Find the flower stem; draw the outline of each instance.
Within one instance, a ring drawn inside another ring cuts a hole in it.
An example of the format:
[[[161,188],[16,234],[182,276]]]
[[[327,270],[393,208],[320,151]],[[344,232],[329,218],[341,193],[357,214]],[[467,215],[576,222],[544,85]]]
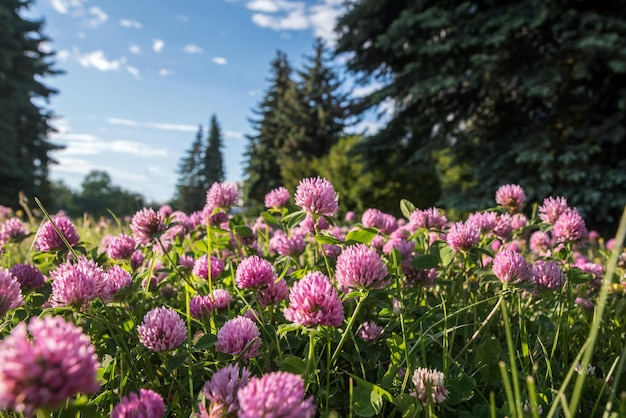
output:
[[[361,296],[356,306],[350,319],[339,343],[334,352],[328,367],[330,368],[334,367],[340,352],[347,339],[348,336],[353,326],[358,313],[363,303],[367,297],[369,293],[368,291],[364,291]]]

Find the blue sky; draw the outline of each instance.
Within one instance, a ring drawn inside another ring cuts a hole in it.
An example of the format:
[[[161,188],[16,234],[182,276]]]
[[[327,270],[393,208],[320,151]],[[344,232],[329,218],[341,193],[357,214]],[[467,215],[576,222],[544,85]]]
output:
[[[44,33],[52,39],[47,48],[56,51],[56,68],[66,71],[64,75],[43,79],[46,84],[61,92],[52,98],[49,107],[58,117],[53,123],[59,131],[50,140],[67,147],[53,155],[60,163],[51,167],[51,180],[61,179],[74,190],[79,190],[81,181],[90,170],[108,171],[114,184],[142,194],[151,201],[164,202],[174,195],[178,164],[193,140],[200,123],[206,128],[212,113],[216,114],[222,129],[227,182],[242,181],[246,134],[254,133],[248,120],[269,86],[270,63],[279,48],[286,53],[293,67],[300,68],[305,56],[312,55],[314,39],[318,36],[333,44],[333,23],[342,10],[342,0],[293,1],[289,0],[186,0],[182,1],[66,0],[37,0],[25,17],[45,19]]]

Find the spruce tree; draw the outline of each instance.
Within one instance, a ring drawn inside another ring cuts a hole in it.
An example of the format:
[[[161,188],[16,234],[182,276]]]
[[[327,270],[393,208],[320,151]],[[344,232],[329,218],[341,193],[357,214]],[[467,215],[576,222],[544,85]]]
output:
[[[325,47],[321,39],[316,39],[313,56],[308,57],[303,69],[298,71],[299,81],[291,85],[286,94],[284,110],[291,122],[283,149],[284,155],[293,160],[309,160],[327,155],[333,145],[337,143],[345,128],[348,115],[348,105],[347,94],[339,92],[341,82],[332,67],[326,53]]]
[[[626,1],[600,2],[569,0],[506,0],[495,2],[466,2],[460,0],[437,2],[359,0],[351,3],[337,25],[337,53],[346,53],[348,69],[366,80],[377,79],[382,86],[366,99],[371,106],[391,97],[395,104],[395,112],[389,124],[360,147],[373,167],[395,155],[394,165],[417,166],[436,155],[450,157],[447,166],[468,168],[470,178],[444,192],[442,203],[450,207],[471,210],[492,205],[496,188],[505,183],[520,183],[524,188],[529,200],[539,201],[550,195],[567,197],[569,205],[578,207],[592,226],[612,232],[626,201],[626,77]]]
[[[195,138],[191,145],[190,149],[186,151],[186,155],[179,164],[179,177],[176,189],[176,196],[173,203],[176,208],[185,212],[190,213],[202,209],[206,200],[206,179],[204,169],[205,148],[203,141],[203,128],[200,124]]]
[[[291,122],[284,111],[284,101],[285,93],[292,85],[291,74],[292,70],[288,62],[286,54],[279,50],[276,57],[271,64],[271,85],[260,104],[258,109],[254,111],[258,118],[250,121],[257,133],[247,136],[249,142],[245,154],[247,160],[245,170],[244,191],[248,205],[261,205],[267,192],[274,188],[282,186],[281,165],[284,159],[281,151],[285,142],[288,130]]]
[[[207,189],[215,182],[223,182],[225,177],[224,172],[224,165],[222,151],[222,138],[220,128],[215,114],[213,114],[211,118],[209,131],[208,142],[205,153],[204,164],[204,169],[206,181],[205,185]]]
[[[0,205],[18,207],[18,193],[23,192],[30,200],[37,196],[45,204],[50,204],[50,184],[48,178],[49,165],[55,163],[49,153],[63,148],[48,141],[48,135],[53,129],[49,123],[53,116],[51,111],[43,107],[42,103],[58,92],[39,81],[43,77],[59,74],[53,67],[53,52],[43,52],[41,44],[50,40],[42,33],[44,22],[27,20],[20,16],[20,12],[31,5],[32,0],[3,0],[0,4],[0,110],[0,183]]]

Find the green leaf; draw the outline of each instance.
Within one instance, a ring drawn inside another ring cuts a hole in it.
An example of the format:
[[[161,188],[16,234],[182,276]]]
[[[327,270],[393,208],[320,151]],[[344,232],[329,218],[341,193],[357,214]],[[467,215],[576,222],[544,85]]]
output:
[[[336,245],[343,244],[341,243],[343,242],[331,235],[324,234],[320,234],[315,236],[315,241],[321,244],[327,244]]]
[[[356,415],[364,417],[371,417],[380,413],[383,405],[383,398],[386,398],[388,401],[393,402],[393,398],[390,393],[379,386],[369,382],[355,375],[348,373],[357,383],[353,393],[354,411]]]
[[[454,258],[456,254],[456,253],[451,247],[447,246],[441,248],[439,253],[441,258],[442,264],[444,267],[450,265]]]
[[[244,237],[251,237],[253,234],[252,230],[247,226],[243,225],[238,225],[233,228],[233,232],[238,235]]]
[[[412,212],[416,209],[415,205],[411,202],[405,199],[401,199],[400,204],[400,208],[403,215],[406,219],[410,219],[410,216]]]
[[[304,359],[294,356],[286,356],[280,364],[281,370],[289,372],[296,374],[301,375],[305,373],[307,365]]]
[[[290,229],[294,226],[300,223],[306,216],[306,212],[302,210],[286,215],[282,220],[280,221]]]
[[[361,243],[369,245],[371,241],[378,233],[376,229],[370,228],[363,228],[357,230],[351,231],[347,234],[345,240],[347,245],[351,245],[355,243]]]
[[[436,268],[439,264],[441,260],[439,256],[435,254],[424,254],[426,255],[421,255],[414,258],[411,262],[412,267],[419,269],[425,269]]]
[[[277,333],[280,337],[281,336],[289,332],[295,331],[302,328],[302,325],[294,323],[286,323],[284,324],[280,324],[277,329]]]
[[[262,218],[268,223],[268,224],[277,226],[280,225],[279,221],[271,214],[269,212],[265,211],[261,213]]]
[[[186,358],[186,353],[181,353],[171,358],[167,361],[166,367],[167,371],[171,372],[175,370],[181,366],[185,361],[187,357]]]
[[[200,337],[193,347],[196,349],[205,349],[211,347],[216,343],[217,339],[216,335],[212,334],[204,334],[204,335]]]

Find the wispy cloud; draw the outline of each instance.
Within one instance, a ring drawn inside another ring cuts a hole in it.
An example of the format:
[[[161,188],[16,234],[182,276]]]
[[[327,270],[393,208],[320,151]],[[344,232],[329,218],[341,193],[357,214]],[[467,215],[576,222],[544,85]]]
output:
[[[51,0],[51,5],[58,13],[62,14],[66,14],[70,12],[70,11],[74,11],[78,9],[82,10],[82,6],[83,0]]]
[[[321,4],[309,5],[304,2],[289,0],[251,0],[245,5],[248,9],[253,11],[252,20],[258,26],[279,31],[286,30],[303,30],[312,29],[316,37],[320,37],[324,39],[328,42],[333,43],[335,38],[334,29],[335,23],[337,18],[344,9],[342,0],[324,0]]]
[[[112,124],[120,125],[143,128],[149,128],[163,130],[179,131],[190,132],[196,132],[198,128],[196,125],[178,124],[170,124],[150,122],[144,122],[131,120],[127,119],[110,117],[106,120]]]
[[[182,23],[186,23],[190,20],[188,16],[182,14],[178,14],[176,17],[176,20]]]
[[[80,65],[87,68],[94,68],[100,71],[117,71],[123,66],[126,58],[122,57],[116,60],[108,60],[105,56],[103,50],[97,50],[92,52],[81,55],[77,51],[77,58]]]
[[[165,44],[163,40],[159,39],[154,39],[153,42],[153,50],[158,53],[162,50]]]
[[[131,46],[130,44],[129,51],[133,54],[139,54],[141,51],[141,49],[139,45],[133,44]]]
[[[88,25],[95,28],[105,23],[108,19],[108,15],[100,8],[96,6],[89,7],[88,13],[91,17],[87,20]]]
[[[140,29],[142,28],[142,24],[139,22],[135,20],[127,19],[120,19],[118,23],[123,27],[129,28]]]
[[[245,135],[241,132],[228,130],[222,130],[222,134],[226,137],[236,139],[241,139],[239,140],[245,139]]]
[[[193,44],[189,44],[184,47],[184,51],[187,53],[194,54],[200,54],[204,51],[203,50],[200,46]]]
[[[167,76],[172,74],[172,71],[163,68],[159,70],[158,74],[161,76]]]
[[[222,65],[226,65],[227,63],[227,59],[223,57],[213,57],[212,60],[215,64]]]
[[[127,72],[132,75],[137,79],[141,79],[140,72],[138,68],[128,65],[126,68]]]
[[[58,61],[64,62],[68,60],[70,56],[70,52],[71,51],[63,49],[65,50],[60,50],[56,52],[56,56],[55,56]]]

